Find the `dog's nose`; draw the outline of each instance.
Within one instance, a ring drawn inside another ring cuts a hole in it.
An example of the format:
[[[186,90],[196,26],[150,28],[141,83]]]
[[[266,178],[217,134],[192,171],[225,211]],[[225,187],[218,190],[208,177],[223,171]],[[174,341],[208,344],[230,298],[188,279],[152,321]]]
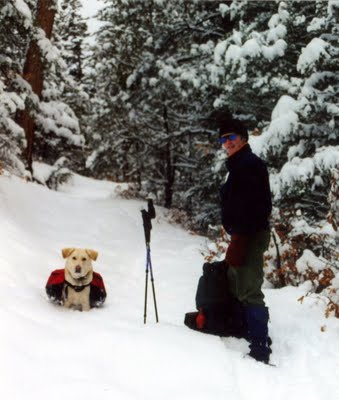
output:
[[[75,272],[77,273],[81,273],[81,265],[80,267],[79,265],[75,267]]]

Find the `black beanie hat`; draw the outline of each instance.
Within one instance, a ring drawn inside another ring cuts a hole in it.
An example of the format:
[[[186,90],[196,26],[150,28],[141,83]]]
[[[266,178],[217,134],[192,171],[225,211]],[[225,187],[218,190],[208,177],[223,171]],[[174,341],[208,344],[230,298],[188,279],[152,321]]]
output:
[[[219,121],[219,136],[221,136],[227,133],[236,133],[247,141],[248,141],[249,135],[248,137],[248,132],[246,127],[243,123],[242,121],[234,119],[230,119],[226,120],[223,120]]]

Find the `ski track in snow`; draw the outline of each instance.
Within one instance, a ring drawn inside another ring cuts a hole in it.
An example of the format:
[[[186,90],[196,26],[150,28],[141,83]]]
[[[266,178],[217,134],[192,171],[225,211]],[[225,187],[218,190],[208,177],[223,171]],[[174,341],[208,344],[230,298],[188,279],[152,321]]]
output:
[[[143,325],[143,315],[146,253],[140,209],[145,206],[145,202],[118,198],[113,193],[115,183],[98,181],[75,175],[70,184],[64,185],[58,193],[11,176],[0,176],[0,215],[1,219],[0,284],[0,398],[4,400],[108,399],[127,400],[158,399],[167,400],[248,400],[278,400],[282,399],[339,400],[339,319],[324,317],[324,301],[315,297],[306,297],[302,305],[296,300],[307,292],[307,285],[296,288],[290,287],[278,290],[266,289],[265,293],[271,316],[270,332],[273,342],[272,362],[278,366],[273,368],[244,357],[248,350],[247,341],[233,338],[219,338],[191,331],[183,325],[184,312],[193,311],[195,292],[203,261],[200,251],[205,246],[205,239],[188,233],[179,227],[167,223],[163,217],[163,210],[157,206],[157,218],[153,222],[151,249],[160,323],[155,323],[151,286],[149,286],[147,325]],[[100,252],[93,268],[103,276],[108,294],[105,307],[87,312],[70,311],[49,303],[44,287],[51,270],[64,267],[60,249],[73,246],[92,248]]]

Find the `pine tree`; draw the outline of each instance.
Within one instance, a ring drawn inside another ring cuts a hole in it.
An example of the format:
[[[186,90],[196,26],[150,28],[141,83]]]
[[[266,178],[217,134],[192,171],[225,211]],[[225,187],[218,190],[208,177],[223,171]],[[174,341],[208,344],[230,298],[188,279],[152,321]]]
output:
[[[72,1],[63,0],[60,5],[56,20],[54,35],[54,41],[56,45],[60,50],[61,56],[66,65],[67,71],[67,79],[65,83],[65,89],[63,98],[67,104],[71,107],[79,119],[82,130],[86,130],[85,116],[87,116],[89,103],[89,97],[84,86],[84,74],[83,70],[85,65],[85,55],[88,46],[85,41],[88,39],[87,24],[81,14],[82,4],[79,0],[70,0]]]
[[[44,79],[44,72],[42,54],[41,56],[42,46],[45,46],[45,40],[50,39],[53,27],[56,3],[55,0],[38,0],[35,17],[35,22],[36,26],[35,30],[30,38],[29,44],[23,68],[22,76],[28,83],[32,89],[32,93],[37,99],[41,98]],[[26,153],[27,167],[30,172],[33,173],[32,160],[33,162],[33,147],[35,132],[35,124],[36,124],[32,109],[30,109],[27,103],[25,108],[17,113],[16,120],[20,126],[24,129],[27,143]]]
[[[63,0],[60,5],[56,23],[56,30],[63,47],[62,54],[63,59],[67,65],[68,73],[75,78],[76,83],[81,83],[83,76],[83,67],[85,55],[84,54],[84,42],[87,37],[87,25],[81,14],[82,4],[79,0]]]
[[[35,101],[34,106],[29,110],[31,120],[35,128],[35,138],[31,145],[34,150],[34,159],[53,164],[61,157],[68,156],[77,148],[81,148],[84,142],[84,138],[80,133],[79,123],[71,107],[63,101],[63,96],[68,78],[67,71],[67,67],[61,56],[61,52],[54,44],[51,38],[53,25],[49,25],[46,32],[38,27],[34,29],[33,35],[30,44],[30,49],[34,49],[35,59],[39,59],[39,87],[33,88],[35,97],[30,96],[30,102]],[[54,17],[56,10],[56,2],[49,3],[39,0],[36,17],[37,21],[44,21],[45,15],[38,14],[44,12],[47,6]],[[34,75],[34,65],[28,57],[25,62]],[[74,158],[71,158],[69,162],[72,162]]]
[[[295,97],[283,96],[278,102],[272,114],[272,121],[263,137],[266,144],[265,151],[272,163],[277,169],[273,180],[276,199],[278,204],[282,207],[301,209],[309,220],[318,220],[325,217],[328,211],[326,199],[329,190],[330,170],[339,164],[339,143],[338,130],[339,110],[337,101],[339,82],[337,61],[339,53],[338,41],[339,33],[337,25],[338,9],[336,3],[318,1],[312,3],[313,9],[309,15],[293,14],[293,24],[302,23],[307,33],[307,40],[303,45],[299,52],[296,68],[301,75],[299,87]],[[309,24],[304,24],[305,19]]]
[[[33,159],[40,159],[49,163],[53,163],[62,156],[65,148],[71,150],[72,146],[63,147],[63,143],[71,143],[78,147],[82,145],[83,139],[80,134],[78,122],[72,110],[62,99],[62,95],[67,77],[65,70],[65,64],[60,56],[60,52],[47,37],[51,32],[52,26],[49,21],[46,25],[46,32],[34,24],[36,20],[41,22],[46,17],[45,13],[39,16],[45,5],[49,6],[56,4],[32,0],[20,1],[10,1],[1,4],[0,13],[0,35],[1,39],[0,76],[0,107],[1,111],[0,124],[0,145],[3,158],[6,158],[6,163],[20,169],[21,173],[25,173],[23,161],[26,155],[21,151],[28,148],[28,165]],[[26,141],[23,129],[16,122],[20,121],[23,126],[27,127],[23,120],[23,116],[34,129],[34,136],[26,132]],[[55,10],[52,6],[50,10],[53,17]],[[28,49],[28,58],[25,57]],[[34,63],[29,60],[34,58]],[[37,79],[34,78],[37,71]]]
[[[237,1],[233,1],[230,5],[221,7],[221,12],[233,25],[233,33],[226,32],[226,38],[218,43],[215,49],[214,66],[211,77],[215,85],[221,88],[221,92],[214,104],[216,108],[226,108],[235,116],[246,121],[251,128],[262,128],[270,120],[271,112],[279,97],[288,91],[293,92],[298,81],[298,75],[295,70],[298,53],[295,48],[294,37],[304,37],[301,26],[291,26],[292,20],[287,3],[283,2]]]
[[[4,0],[0,0],[0,154],[2,162],[7,168],[11,168],[23,174],[25,173],[25,167],[23,163],[23,150],[26,144],[24,131],[15,121],[15,116],[18,111],[24,109],[26,94],[31,92],[31,89],[20,76],[24,60],[23,56],[25,53],[29,38],[33,29],[32,19],[36,4],[36,1],[28,0],[19,3],[12,1]]]
[[[126,2],[112,1],[101,14],[101,18],[107,23],[99,34],[93,63],[96,67],[98,80],[96,103],[95,132],[102,132],[97,139],[100,144],[88,163],[96,170],[108,167],[121,173],[119,179],[129,178],[145,185],[145,190],[157,193],[159,200],[169,208],[173,203],[180,204],[187,200],[190,205],[192,199],[182,194],[199,178],[193,176],[198,169],[196,157],[200,150],[196,148],[204,138],[206,128],[201,126],[205,114],[210,112],[211,100],[208,91],[208,76],[203,68],[213,53],[213,39],[221,36],[223,19],[217,9],[219,4],[205,3],[201,4],[178,1],[167,3],[160,1],[132,1]]]
[[[134,112],[139,123],[156,128],[162,143],[154,143],[152,147],[152,155],[155,148],[158,161],[154,160],[153,169],[148,173],[159,193],[163,184],[163,197],[164,205],[169,208],[173,205],[192,210],[191,186],[198,182],[200,154],[199,146],[206,140],[205,128],[201,126],[205,114],[210,112],[211,102],[207,95],[208,78],[204,67],[212,54],[213,40],[220,36],[222,19],[216,8],[219,4],[200,4],[178,1],[168,4],[164,10],[158,10],[152,14],[153,19],[151,33],[152,42],[148,51],[153,56],[143,60],[133,74],[132,97],[135,105]]]
[[[79,133],[85,137],[88,135],[88,120],[90,112],[90,102],[85,83],[84,74],[85,56],[87,49],[86,39],[88,39],[87,28],[87,24],[81,14],[82,4],[79,0],[72,0],[70,1],[62,1],[59,6],[53,35],[53,43],[59,51],[62,62],[54,69],[55,71],[49,78],[51,89],[50,93],[54,91],[59,91],[58,98],[69,107],[68,113],[78,122]],[[75,170],[84,174],[86,153],[83,146],[73,146],[69,149],[69,142],[62,143],[63,153],[68,159],[68,164]],[[83,136],[78,143],[84,144]]]

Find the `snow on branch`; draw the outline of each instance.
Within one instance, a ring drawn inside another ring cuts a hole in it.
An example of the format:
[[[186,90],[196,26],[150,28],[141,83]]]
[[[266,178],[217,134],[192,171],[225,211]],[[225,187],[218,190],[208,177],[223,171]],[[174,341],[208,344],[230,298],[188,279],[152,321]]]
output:
[[[263,154],[267,154],[269,148],[274,153],[281,151],[281,144],[289,141],[291,134],[297,129],[299,118],[297,113],[299,108],[299,104],[298,101],[287,95],[283,95],[278,101],[273,111],[272,112],[271,123],[260,138],[260,142],[264,144],[262,150]]]
[[[61,54],[59,49],[55,46],[52,43],[46,36],[46,34],[43,29],[38,28],[36,33],[35,36],[40,49],[45,60],[46,60],[51,63],[55,63],[59,64],[60,67],[65,69],[68,67],[61,57]]]
[[[288,192],[294,188],[296,182],[305,183],[312,179],[316,181],[318,185],[321,184],[322,180],[316,178],[331,170],[339,165],[339,146],[330,146],[328,147],[318,148],[313,158],[309,157],[303,158],[295,157],[284,165],[278,175],[272,178],[272,188],[277,197],[281,190],[277,190],[277,185],[284,188]]]
[[[268,22],[268,30],[261,32],[253,31],[245,42],[244,39],[244,34],[236,30],[234,30],[232,35],[227,39],[217,44],[214,51],[214,61],[216,65],[224,64],[230,66],[234,69],[240,68],[238,74],[242,73],[242,70],[251,59],[262,57],[270,61],[276,58],[283,57],[287,48],[287,44],[284,39],[287,34],[287,27],[284,25],[289,18],[289,14],[280,4],[278,13],[273,15]],[[227,7],[220,7],[221,14],[224,15],[231,10]]]
[[[24,0],[14,0],[14,6],[17,10],[18,12],[24,16],[24,18],[31,22],[32,20],[32,14],[28,6]]]
[[[24,103],[22,99],[14,92],[9,92],[5,90],[4,84],[0,80],[0,127],[2,126],[13,137],[20,138],[24,138],[24,131],[19,125],[15,123],[12,117],[18,110],[22,110],[24,107]]]
[[[328,3],[328,5],[327,12],[330,17],[335,17],[335,14],[339,8],[339,1],[337,0],[329,0]]]
[[[297,66],[297,70],[304,74],[304,73],[308,72],[314,68],[318,61],[322,58],[331,58],[327,51],[329,44],[323,40],[319,38],[313,38],[311,42],[304,48],[303,48],[298,60]]]
[[[37,119],[38,123],[42,126],[45,132],[54,132],[57,136],[66,138],[70,142],[76,146],[83,146],[85,139],[80,133],[79,120],[75,117],[74,113],[68,105],[59,101],[51,101],[47,102],[41,102],[40,107],[42,114],[37,115]]]

